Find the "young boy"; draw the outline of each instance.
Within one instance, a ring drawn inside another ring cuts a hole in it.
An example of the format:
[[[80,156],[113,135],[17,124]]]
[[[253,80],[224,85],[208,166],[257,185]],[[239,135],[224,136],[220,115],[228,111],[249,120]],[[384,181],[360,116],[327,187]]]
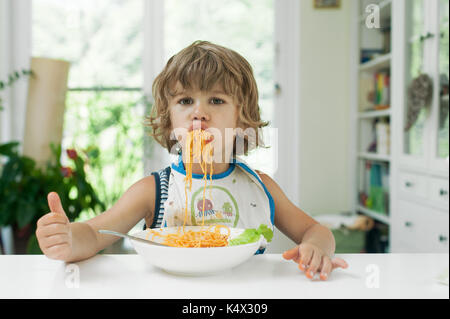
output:
[[[38,221],[36,234],[42,251],[50,258],[72,262],[89,258],[116,241],[116,237],[99,234],[98,229],[107,229],[126,233],[141,220],[145,218],[146,226],[153,228],[182,225],[185,221],[184,208],[189,207],[188,224],[199,224],[203,221],[239,228],[256,228],[262,223],[270,227],[274,225],[298,245],[284,252],[283,258],[294,261],[311,280],[317,273],[324,281],[335,267],[347,268],[346,262],[339,258],[332,259],[335,249],[334,237],[329,229],[321,225],[291,202],[273,179],[261,172],[254,170],[238,157],[261,145],[258,129],[269,124],[259,119],[258,92],[251,65],[241,56],[232,50],[204,41],[197,41],[171,58],[153,83],[154,106],[148,122],[152,129],[152,137],[171,153],[179,154],[178,161],[140,180],[130,187],[110,209],[90,220],[80,223],[70,223],[56,193],[49,193],[48,200],[51,212],[45,215]],[[198,129],[208,132],[213,137],[206,142],[213,148],[212,174],[205,172],[205,166],[196,160],[188,167],[188,150],[185,145],[186,137],[190,131]],[[187,167],[192,175],[192,185],[189,191],[185,188]]]

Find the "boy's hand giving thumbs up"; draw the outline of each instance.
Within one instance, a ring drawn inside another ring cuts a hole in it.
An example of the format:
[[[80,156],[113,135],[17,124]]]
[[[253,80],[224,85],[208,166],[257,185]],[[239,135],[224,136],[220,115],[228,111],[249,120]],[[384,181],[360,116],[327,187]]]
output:
[[[63,260],[67,260],[70,256],[72,252],[72,234],[70,226],[70,222],[61,204],[60,198],[56,192],[50,192],[47,197],[50,210],[50,212],[39,219],[37,225],[36,235],[42,252],[48,257],[52,259]]]

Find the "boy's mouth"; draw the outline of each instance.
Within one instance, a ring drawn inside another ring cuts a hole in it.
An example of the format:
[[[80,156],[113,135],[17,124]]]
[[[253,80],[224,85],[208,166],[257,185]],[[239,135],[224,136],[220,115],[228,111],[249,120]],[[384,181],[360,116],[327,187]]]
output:
[[[189,131],[190,132],[194,130],[199,130],[206,131],[209,135],[209,138],[203,141],[207,144],[213,141],[214,139],[214,135],[208,132],[207,132],[208,128],[208,127],[204,122],[200,121],[193,121],[193,122],[189,128],[188,132]]]
[[[189,132],[197,129],[206,130],[208,129],[208,127],[204,122],[198,121],[193,121],[189,128]]]

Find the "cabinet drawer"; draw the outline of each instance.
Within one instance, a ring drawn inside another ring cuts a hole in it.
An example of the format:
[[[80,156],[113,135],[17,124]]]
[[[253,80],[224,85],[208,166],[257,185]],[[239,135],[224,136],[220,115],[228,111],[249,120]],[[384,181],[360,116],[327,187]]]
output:
[[[449,253],[449,217],[448,213],[435,210],[431,210],[427,216],[427,222],[424,226],[426,231],[425,232],[425,239],[430,253]]]
[[[429,181],[430,189],[430,199],[435,203],[442,206],[447,208],[448,211],[449,197],[449,183],[448,179],[432,178],[431,177]]]
[[[411,247],[415,253],[448,253],[449,247],[449,217],[448,213],[425,206],[401,200],[398,202],[397,210],[394,214],[395,218],[393,220],[394,224],[391,226],[395,232],[395,237],[398,242],[395,247]],[[397,251],[400,252],[411,252],[411,248],[407,251]]]
[[[425,209],[422,210],[420,206],[402,200],[398,202],[398,211],[395,212],[395,223],[393,226],[396,233],[395,236],[399,241],[403,243],[402,247],[412,247],[415,252],[427,252],[429,244],[425,239],[427,229],[423,227],[424,225],[424,219],[423,217],[426,213]],[[412,251],[403,251],[407,253]]]
[[[428,199],[428,177],[421,175],[414,174],[401,172],[399,174],[399,180],[400,186],[399,184],[400,191],[403,195],[410,196],[419,197],[423,199]]]

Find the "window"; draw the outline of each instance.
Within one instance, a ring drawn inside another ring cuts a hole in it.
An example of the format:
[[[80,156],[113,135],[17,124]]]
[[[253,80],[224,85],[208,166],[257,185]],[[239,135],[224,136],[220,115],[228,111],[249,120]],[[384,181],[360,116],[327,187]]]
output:
[[[165,54],[164,61],[166,61],[173,55],[196,40],[206,40],[230,48],[242,55],[252,66],[259,91],[259,103],[261,110],[261,116],[263,120],[272,122],[274,109],[273,105],[274,101],[273,92],[274,84],[273,80],[274,66],[274,0],[251,1],[247,0],[230,0],[224,5],[222,1],[199,0],[164,0],[164,30]],[[261,170],[272,176],[275,170],[273,148],[256,150],[244,158],[251,166]],[[273,145],[273,132],[268,128],[263,130],[264,140],[269,147]],[[195,14],[187,14],[192,12],[195,7]]]
[[[113,204],[131,184],[142,177],[143,131],[143,106],[141,102],[143,33],[142,27],[143,13],[143,0],[83,0],[79,1],[59,0],[33,0],[32,5],[32,56],[46,57],[66,60],[71,62],[66,103],[63,139],[63,149],[74,147],[85,152],[89,159],[89,179],[107,207]]]
[[[145,107],[142,102],[142,87],[145,75],[143,60],[144,41],[149,38],[144,35],[144,18],[145,4],[143,0],[83,0],[79,1],[59,0],[32,0],[32,55],[67,60],[71,62],[69,77],[69,90],[67,95],[64,128],[63,149],[74,147],[85,151],[89,158],[89,178],[100,197],[108,206],[112,205],[131,184],[143,176],[142,164],[144,149],[144,129],[142,124]],[[164,5],[163,27],[164,33],[164,63],[174,54],[197,39],[206,40],[229,47],[243,55],[253,67],[260,94],[260,104],[263,119],[270,122],[273,118],[274,6],[273,0],[231,0],[224,6],[223,2],[202,0],[165,0]],[[274,157],[273,148],[257,150],[245,160],[251,165],[269,174],[274,172],[273,162],[266,160]],[[270,129],[263,133],[267,144],[272,147]],[[195,8],[195,14],[185,14]]]

